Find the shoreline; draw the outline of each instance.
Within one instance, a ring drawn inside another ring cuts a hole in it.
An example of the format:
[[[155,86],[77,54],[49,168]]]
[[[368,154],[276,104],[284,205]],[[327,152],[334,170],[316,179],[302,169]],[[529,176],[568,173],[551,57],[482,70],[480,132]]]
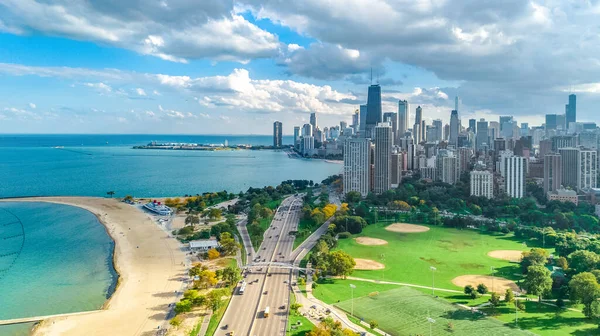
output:
[[[150,215],[133,206],[120,202],[116,199],[89,197],[29,197],[5,199],[0,201],[43,202],[68,205],[81,208],[94,214],[113,242],[112,264],[117,277],[113,291],[103,304],[98,312],[82,315],[46,319],[34,325],[29,335],[138,335],[154,332],[165,324],[170,304],[176,302],[177,292],[181,292],[185,271],[185,254],[181,250],[181,245],[160,228],[152,219]],[[159,249],[161,242],[165,249]]]

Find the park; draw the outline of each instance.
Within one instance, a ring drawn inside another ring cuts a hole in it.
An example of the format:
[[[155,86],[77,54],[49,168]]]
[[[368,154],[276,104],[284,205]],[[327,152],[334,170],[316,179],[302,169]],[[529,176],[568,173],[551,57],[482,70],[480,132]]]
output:
[[[380,221],[365,227],[361,233],[339,240],[337,248],[351,255],[356,263],[353,273],[345,279],[335,278],[321,279],[313,290],[315,297],[334,305],[347,313],[365,321],[376,320],[379,328],[392,335],[408,335],[423,334],[448,335],[454,334],[465,335],[589,335],[597,333],[597,325],[583,315],[579,306],[561,309],[549,303],[538,304],[535,297],[527,294],[521,287],[524,281],[519,263],[522,252],[538,247],[538,242],[517,238],[511,233],[490,232],[473,229],[459,229],[437,226],[387,222]],[[483,283],[491,291],[503,295],[507,288],[520,295],[519,300],[524,304],[518,312],[513,304],[500,304],[492,309],[487,303],[491,296],[487,294],[472,299],[462,292],[466,285],[476,286]],[[555,250],[547,248],[548,253],[552,254]]]

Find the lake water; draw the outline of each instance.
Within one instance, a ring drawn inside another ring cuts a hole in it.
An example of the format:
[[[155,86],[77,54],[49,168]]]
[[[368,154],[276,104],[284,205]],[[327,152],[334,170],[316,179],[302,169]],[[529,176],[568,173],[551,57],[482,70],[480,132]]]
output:
[[[112,263],[114,244],[94,214],[80,208],[64,205],[35,202],[0,202],[0,320],[31,316],[36,316],[99,309],[112,292],[117,278]],[[0,327],[0,335],[26,335],[32,324]]]
[[[69,195],[78,196],[106,196],[106,191],[115,191],[116,196],[132,195],[137,197],[174,196],[224,190],[237,193],[252,187],[275,185],[287,179],[305,179],[319,182],[330,175],[341,173],[342,165],[316,160],[291,159],[282,151],[268,150],[200,151],[134,150],[131,146],[147,144],[152,141],[221,144],[227,140],[230,144],[272,145],[272,136],[108,135],[0,135],[0,197]],[[4,319],[97,309],[101,307],[110,293],[115,280],[112,259],[113,243],[93,214],[75,207],[42,203],[16,202],[0,203],[0,319]],[[0,327],[0,335],[26,335],[32,324]],[[292,143],[291,137],[284,137],[284,143]]]

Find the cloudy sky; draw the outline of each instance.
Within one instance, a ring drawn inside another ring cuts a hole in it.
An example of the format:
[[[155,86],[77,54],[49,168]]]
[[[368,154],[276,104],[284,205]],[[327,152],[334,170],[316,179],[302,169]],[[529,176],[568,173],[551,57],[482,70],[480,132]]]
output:
[[[448,120],[455,95],[462,97],[461,119],[485,117],[496,121],[499,115],[514,115],[518,121],[541,125],[545,113],[563,113],[569,91],[578,94],[578,121],[595,121],[600,100],[600,0],[329,0],[245,0],[0,0],[0,133],[174,133],[197,134],[270,134],[275,119],[284,122],[284,133],[291,134],[294,126],[307,122],[310,112],[318,112],[320,126],[336,125],[341,120],[350,121],[352,112],[365,102],[371,69],[382,86],[384,111],[396,111],[398,99],[408,99],[413,109],[422,104],[425,118]]]

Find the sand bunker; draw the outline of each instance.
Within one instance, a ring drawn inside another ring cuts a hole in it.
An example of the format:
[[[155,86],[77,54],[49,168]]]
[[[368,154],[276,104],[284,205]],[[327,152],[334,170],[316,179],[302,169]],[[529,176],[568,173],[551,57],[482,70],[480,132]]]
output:
[[[359,237],[355,239],[358,244],[364,245],[368,245],[372,246],[377,245],[384,245],[388,244],[388,242],[384,240],[376,238],[364,237]]]
[[[516,250],[495,250],[494,251],[490,251],[487,255],[493,258],[494,258],[511,261],[512,262],[520,262],[522,258],[522,251]]]
[[[478,284],[484,283],[490,292],[494,291],[502,295],[506,290],[508,288],[515,292],[520,292],[519,288],[516,283],[510,280],[500,277],[496,277],[481,275],[464,275],[454,278],[452,281],[452,283],[458,286],[463,287],[467,285],[471,285],[476,288]]]
[[[395,223],[390,225],[385,228],[386,230],[394,232],[407,233],[416,233],[429,231],[429,228],[425,226],[412,224],[400,223]]]
[[[356,264],[354,268],[354,269],[359,270],[375,270],[384,269],[385,265],[375,261],[367,259],[354,258]]]

